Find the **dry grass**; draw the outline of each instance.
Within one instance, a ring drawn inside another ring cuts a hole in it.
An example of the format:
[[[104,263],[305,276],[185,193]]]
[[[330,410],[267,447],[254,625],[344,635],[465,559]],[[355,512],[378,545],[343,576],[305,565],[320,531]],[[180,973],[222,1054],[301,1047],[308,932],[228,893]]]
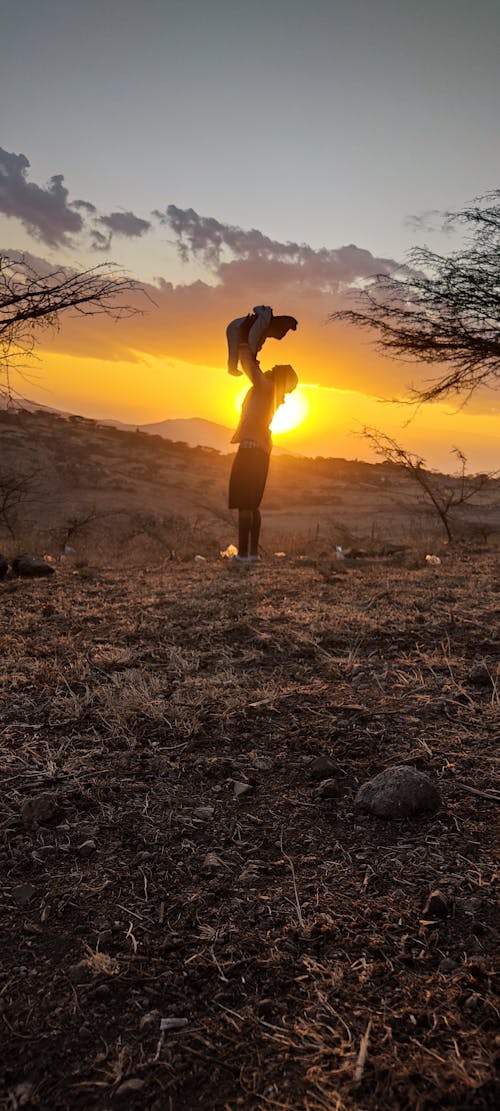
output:
[[[241,570],[216,559],[202,564],[170,562],[142,573],[61,565],[51,580],[0,583],[4,669],[0,689],[2,785],[3,981],[0,989],[5,1107],[103,1108],[120,1105],[160,1111],[202,1110],[372,1111],[463,1107],[467,1111],[497,1107],[494,1036],[499,1017],[493,975],[495,933],[493,827],[498,818],[498,567],[490,554],[445,555],[440,568],[394,566],[389,558],[346,564],[341,572],[321,558],[269,560]],[[405,761],[438,779],[444,803],[439,814],[411,821],[385,822],[357,813],[352,803],[359,784],[383,768]],[[330,756],[339,797],[321,802],[313,795],[312,760]],[[448,915],[429,921],[422,912],[429,892],[438,886],[447,900]]]

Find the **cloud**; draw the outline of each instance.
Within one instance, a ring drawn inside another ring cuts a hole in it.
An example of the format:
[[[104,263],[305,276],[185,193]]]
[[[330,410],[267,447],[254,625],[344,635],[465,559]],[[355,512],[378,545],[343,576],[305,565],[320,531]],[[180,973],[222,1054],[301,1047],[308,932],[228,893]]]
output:
[[[98,223],[104,225],[113,234],[119,235],[130,238],[139,237],[145,234],[152,226],[150,222],[138,217],[133,212],[114,212],[107,216],[103,216],[99,218]]]
[[[68,204],[68,191],[64,185],[63,175],[57,174],[51,177],[47,186],[43,187],[27,180],[30,163],[24,154],[9,153],[0,147],[0,211],[8,217],[19,219],[33,236],[50,246],[66,246],[70,241],[70,237],[81,232],[83,225],[83,217]]]
[[[72,208],[80,209],[84,211],[87,215],[93,215],[97,213],[97,210],[95,206],[89,202],[81,199],[72,202]]]
[[[393,361],[378,359],[369,344],[352,329],[329,322],[330,315],[339,302],[339,293],[317,287],[310,275],[307,281],[297,265],[262,257],[257,259],[236,259],[220,265],[216,281],[197,280],[177,285],[161,277],[127,298],[143,314],[121,320],[119,326],[102,316],[93,316],[91,328],[86,318],[66,316],[59,331],[44,337],[43,348],[54,353],[94,357],[113,362],[123,360],[140,364],[144,357],[167,361],[172,359],[225,371],[227,356],[225,329],[230,320],[247,312],[257,303],[272,304],[276,313],[287,313],[299,319],[299,329],[282,342],[268,341],[263,352],[262,365],[266,369],[285,358],[295,366],[302,383],[363,390],[374,396],[401,394],[410,374]],[[224,388],[224,378],[214,378],[213,389]]]
[[[95,205],[84,199],[68,200],[69,193],[62,174],[53,175],[45,187],[28,181],[29,161],[24,154],[16,154],[0,148],[0,212],[8,217],[20,220],[31,235],[51,247],[68,247],[81,232],[89,235],[91,248],[102,252],[109,249],[114,235],[130,238],[139,238],[149,231],[152,225],[150,221],[137,216],[131,211],[115,211],[107,215],[100,215]]]
[[[374,257],[371,253],[352,244],[334,249],[323,248],[315,249],[306,244],[273,240],[256,229],[244,230],[236,226],[223,224],[214,218],[200,216],[192,208],[184,210],[170,204],[164,213],[155,210],[154,216],[173,231],[180,256],[185,262],[196,258],[223,277],[227,257],[257,266],[286,265],[288,278],[302,286],[312,284],[319,289],[334,291],[340,287],[394,268],[394,260]]]
[[[111,231],[110,233],[106,234],[98,230],[97,226],[91,229],[91,247],[97,251],[108,251],[111,245],[112,237]]]
[[[104,317],[94,317],[92,329],[81,319],[65,320],[61,333],[51,335],[49,349],[113,360],[140,358],[141,351],[156,358],[175,358],[196,364],[225,368],[227,358],[225,328],[230,319],[246,314],[257,303],[271,304],[276,313],[287,313],[299,319],[299,330],[286,340],[287,359],[296,364],[302,381],[312,384],[362,388],[368,383],[369,393],[401,392],[401,367],[387,361],[385,371],[373,372],[376,355],[350,330],[329,322],[330,315],[340,304],[344,288],[397,265],[393,260],[380,258],[354,245],[317,249],[295,242],[280,242],[255,229],[245,230],[170,204],[165,213],[155,212],[155,218],[172,231],[184,259],[195,259],[207,269],[207,278],[176,285],[162,278],[143,287],[147,297],[139,296],[137,306],[145,315],[121,321],[119,330]],[[95,251],[106,252],[118,227],[122,234],[147,230],[133,213],[113,213],[106,218],[91,214],[89,229]],[[268,341],[263,362],[266,367],[283,357],[276,341]]]
[[[440,233],[446,235],[451,235],[454,230],[450,221],[450,214],[436,209],[428,209],[418,213],[408,215],[404,222],[405,226],[409,227],[419,233]]]
[[[140,314],[121,321],[119,327],[102,315],[93,318],[91,328],[86,318],[66,316],[59,332],[47,334],[43,345],[46,350],[85,357],[97,357],[112,362],[123,360],[140,364],[143,357],[166,361],[171,359],[224,371],[227,357],[225,329],[229,321],[250,311],[255,304],[271,304],[276,312],[294,315],[299,321],[298,330],[280,343],[270,340],[263,350],[262,364],[265,369],[284,358],[296,367],[302,383],[361,391],[373,397],[408,397],[408,384],[418,385],[429,378],[429,368],[379,355],[368,336],[346,325],[331,321],[331,314],[342,305],[346,288],[384,270],[400,269],[394,260],[378,257],[354,245],[315,249],[306,244],[278,242],[255,229],[249,231],[198,215],[194,210],[169,206],[165,214],[156,213],[156,218],[171,229],[187,260],[196,259],[207,267],[205,278],[174,284],[163,276],[144,286],[129,298]],[[114,228],[91,213],[89,228],[96,250],[107,251]],[[134,213],[120,213],[133,221],[122,226],[130,231],[134,226]],[[214,377],[214,389],[221,388],[222,379]]]

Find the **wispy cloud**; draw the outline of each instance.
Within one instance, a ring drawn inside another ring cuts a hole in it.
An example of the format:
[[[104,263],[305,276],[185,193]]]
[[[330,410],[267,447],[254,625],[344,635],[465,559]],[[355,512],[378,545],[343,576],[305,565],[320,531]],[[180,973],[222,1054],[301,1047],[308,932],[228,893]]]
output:
[[[108,228],[111,233],[129,238],[133,238],[140,237],[150,230],[151,226],[150,222],[137,216],[132,212],[112,212],[109,216],[99,216],[98,223]]]
[[[455,229],[452,226],[448,214],[436,209],[428,209],[418,213],[408,215],[404,222],[406,226],[411,228],[417,232],[434,233],[439,233],[447,235],[451,235]]]

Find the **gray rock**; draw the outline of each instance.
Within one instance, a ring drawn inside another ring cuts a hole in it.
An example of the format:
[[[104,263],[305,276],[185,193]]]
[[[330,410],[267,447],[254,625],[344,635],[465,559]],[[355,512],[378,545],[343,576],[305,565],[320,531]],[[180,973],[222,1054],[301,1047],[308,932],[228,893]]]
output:
[[[58,795],[48,792],[44,792],[26,800],[21,807],[21,812],[23,820],[26,826],[35,828],[40,824],[48,823],[52,820],[57,820],[60,815],[60,811]]]
[[[407,817],[426,812],[435,812],[439,807],[441,802],[438,788],[426,774],[408,766],[399,765],[385,770],[361,786],[355,798],[355,806],[359,809],[383,818],[396,818]]]
[[[90,979],[92,974],[88,964],[83,960],[79,962],[69,966],[66,971],[66,973],[71,982],[77,984],[84,983]]]
[[[259,862],[250,860],[246,864],[238,878],[238,882],[244,885],[255,886],[258,880],[260,872],[260,866]]]
[[[36,893],[35,887],[29,883],[24,883],[16,886],[12,891],[12,895],[14,899],[19,906],[24,906],[30,903]]]
[[[237,798],[249,793],[253,791],[253,786],[251,783],[240,781],[233,781],[233,792],[235,797]]]
[[[432,919],[439,918],[443,918],[447,916],[449,912],[449,907],[447,897],[438,889],[434,889],[429,895],[423,910],[423,915]]]
[[[264,771],[272,769],[273,765],[272,760],[267,757],[263,756],[255,756],[252,760],[252,767],[258,770]]]
[[[215,852],[211,851],[206,853],[202,865],[204,869],[217,870],[224,869],[226,866],[222,860]]]
[[[309,765],[307,770],[308,778],[312,781],[322,781],[333,777],[338,772],[338,768],[335,762],[328,756],[324,755],[320,755],[313,760]]]
[[[468,677],[468,682],[472,685],[480,687],[483,686],[491,686],[493,683],[492,673],[493,669],[490,670],[486,661],[482,660],[475,664],[470,670]]]
[[[201,806],[193,809],[192,813],[194,818],[197,818],[201,820],[210,820],[213,816],[216,809],[212,806]]]
[[[313,790],[313,797],[320,799],[335,799],[339,797],[340,791],[339,787],[335,779],[329,778],[324,780]]]
[[[79,855],[83,858],[88,858],[96,851],[97,845],[94,839],[88,839],[82,843],[78,847],[78,851]]]
[[[120,1085],[115,1092],[115,1097],[120,1097],[128,1095],[130,1093],[141,1091],[145,1087],[145,1082],[142,1078],[133,1077],[120,1084]]]
[[[14,558],[12,562],[12,570],[15,575],[23,577],[42,577],[54,574],[54,569],[46,560],[39,556],[28,554],[22,554]]]
[[[454,972],[459,966],[455,960],[448,958],[444,958],[440,963],[438,967],[438,971],[444,974],[448,974]]]
[[[144,1029],[152,1026],[158,1028],[159,1026],[160,1014],[160,1010],[155,1009],[148,1012],[144,1013],[140,1019],[139,1025],[140,1029]]]
[[[160,1031],[162,1032],[181,1029],[188,1025],[189,1021],[188,1018],[180,1017],[171,1017],[160,1018]]]

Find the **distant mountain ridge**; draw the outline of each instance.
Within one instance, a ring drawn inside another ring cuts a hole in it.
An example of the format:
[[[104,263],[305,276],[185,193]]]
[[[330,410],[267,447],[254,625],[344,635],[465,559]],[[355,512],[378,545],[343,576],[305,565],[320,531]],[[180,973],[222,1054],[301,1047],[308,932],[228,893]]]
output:
[[[200,446],[209,447],[227,454],[237,449],[230,442],[234,430],[204,418],[193,417],[193,418],[166,419],[162,421],[144,424],[123,422],[115,419],[85,418],[93,420],[96,424],[112,426],[125,431],[138,431],[153,435],[159,435],[166,439],[185,443],[192,447]],[[53,414],[66,419],[80,414],[71,413],[23,398],[15,399],[12,402],[0,395],[0,410],[9,408],[33,412],[40,411]]]
[[[142,425],[134,424],[126,424],[113,420],[99,421],[98,423],[111,425],[124,430],[137,430],[152,435],[159,435],[166,439],[187,443],[191,447],[199,446],[208,447],[226,453],[236,450],[231,444],[232,430],[224,426],[206,419],[194,417],[192,418],[166,419],[162,421]]]
[[[225,454],[235,452],[237,447],[230,442],[234,429],[203,418],[195,417],[191,418],[166,419],[162,421],[144,424],[122,422],[114,419],[83,418],[93,420],[95,424],[111,426],[124,431],[138,431],[151,435],[157,435],[174,442],[184,442],[190,447],[208,447]],[[12,405],[0,396],[0,409],[11,408],[34,412],[38,410],[68,419],[79,414],[70,413],[23,398],[15,401]],[[280,455],[297,454],[275,445],[274,452]]]
[[[159,435],[167,440],[184,442],[191,447],[201,446],[214,449],[224,454],[231,453],[237,451],[237,445],[230,443],[234,430],[227,427],[203,418],[191,418],[167,419],[163,421],[141,425],[128,425],[113,420],[101,421],[97,423],[110,425],[125,430],[137,430],[152,435]],[[299,455],[274,444],[274,454],[283,455]]]

